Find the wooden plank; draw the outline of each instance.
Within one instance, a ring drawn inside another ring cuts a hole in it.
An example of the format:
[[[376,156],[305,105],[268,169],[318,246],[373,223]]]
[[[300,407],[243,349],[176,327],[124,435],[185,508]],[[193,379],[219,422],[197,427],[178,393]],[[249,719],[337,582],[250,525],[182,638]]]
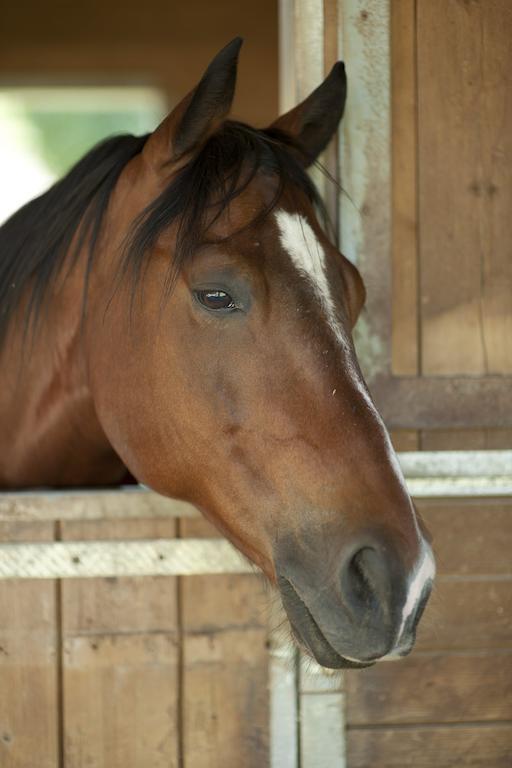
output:
[[[418,451],[420,447],[419,438],[419,434],[417,430],[396,429],[391,431],[391,438],[395,451],[399,452]]]
[[[508,170],[512,162],[512,93],[511,89],[512,55],[512,8],[508,0],[447,3],[443,0],[422,0],[418,5],[419,186],[421,241],[421,284],[422,370],[426,375],[475,374],[509,374],[512,370],[512,313],[509,305],[512,292],[512,263],[510,259],[512,189],[509,183]]]
[[[346,676],[347,704],[347,724],[352,725],[375,725],[439,723],[504,720],[510,719],[512,715],[512,650],[501,652],[476,652],[456,655],[452,654],[423,654],[413,652],[409,658],[396,662],[382,663],[361,672],[347,671]]]
[[[66,764],[77,768],[122,768],[170,768],[177,767],[176,699],[177,657],[176,639],[172,634],[156,632],[124,635],[120,633],[67,637],[64,642],[65,750]]]
[[[392,335],[391,340],[392,372],[397,375],[417,375],[419,358],[418,339],[418,253],[417,188],[417,105],[416,82],[416,35],[415,0],[398,0],[391,4],[391,81],[392,94],[391,109],[392,131],[392,245]]]
[[[422,450],[430,451],[469,450],[485,450],[486,447],[485,430],[481,429],[441,429],[437,430],[426,430],[422,432],[421,441]]]
[[[512,425],[512,410],[510,406],[510,393],[512,389],[512,376],[468,376],[464,375],[450,376],[392,377],[384,374],[370,379],[370,387],[378,409],[388,428],[423,429],[470,428],[509,429]]]
[[[470,499],[464,502],[458,501],[440,501],[436,503],[426,500],[418,501],[416,505],[432,534],[438,574],[476,575],[495,574],[510,574],[512,570],[512,500],[499,500],[495,501]]]
[[[180,589],[183,659],[182,686],[183,768],[221,768],[238,765],[250,768],[259,768],[269,763],[269,720],[267,623],[265,586],[262,577],[257,575],[234,576],[190,576],[181,579]],[[182,536],[212,536],[215,530],[205,521],[190,519],[180,523]]]
[[[172,633],[177,630],[176,582],[174,577],[99,579],[92,581],[81,579],[63,584],[62,628],[64,635],[73,635],[145,632],[149,629]],[[174,534],[176,524],[174,520],[131,520],[118,522],[104,521],[79,521],[62,523],[62,540],[114,539],[122,537],[131,540],[147,538],[171,538]]]
[[[495,724],[497,725],[433,727],[393,729],[367,729],[349,730],[347,735],[348,753],[348,765],[352,768],[403,768],[408,765],[418,768],[510,768],[512,749],[512,724]]]
[[[390,311],[391,283],[391,184],[390,151],[391,145],[390,116],[390,32],[389,3],[360,0],[344,0],[339,5],[338,15],[341,55],[347,61],[349,82],[346,111],[341,125],[342,139],[340,164],[342,174],[341,183],[346,194],[341,195],[340,228],[340,243],[343,254],[356,264],[365,282],[367,292],[366,307],[354,329],[354,338],[359,360],[371,389],[377,377],[387,373],[390,366],[391,324]]]
[[[512,429],[496,429],[492,430],[486,430],[486,448],[489,449],[498,449],[497,450],[506,448],[510,449],[512,446]]]
[[[478,429],[464,429],[458,430],[438,429],[424,432],[422,438],[422,448],[429,451],[446,450],[490,450],[509,449],[512,445],[512,430],[506,429],[494,429],[490,430]]]
[[[199,516],[197,509],[188,503],[164,497],[139,486],[129,486],[112,489],[73,489],[54,491],[43,490],[19,492],[0,492],[0,521],[14,521],[27,519],[38,520],[90,520],[158,518]]]
[[[56,583],[52,581],[29,581],[0,583],[0,763],[3,768],[27,768],[37,762],[37,768],[55,768],[59,763],[59,686],[58,663],[58,597]],[[46,523],[0,523],[0,541],[48,541],[53,539],[54,525]]]
[[[490,649],[510,649],[512,634],[512,585],[510,580],[501,581],[484,579],[480,581],[468,578],[464,581],[444,581],[442,577],[437,580],[435,588],[419,627],[416,648],[420,650],[447,650],[456,651]]]
[[[178,765],[178,627],[176,581],[174,577],[82,579],[62,584],[63,677],[64,685],[64,760],[75,768],[165,768]],[[128,539],[172,537],[175,531],[175,520],[151,520],[62,522],[62,539],[110,539],[122,537]]]
[[[338,0],[323,0],[323,73],[325,78],[340,57],[338,49],[338,35],[339,31],[338,18]],[[339,236],[339,196],[337,186],[326,178],[323,182],[323,196],[329,221],[332,226],[336,244],[338,244]],[[332,138],[328,146],[321,156],[320,161],[333,179],[337,179],[339,175],[339,142],[341,133]]]

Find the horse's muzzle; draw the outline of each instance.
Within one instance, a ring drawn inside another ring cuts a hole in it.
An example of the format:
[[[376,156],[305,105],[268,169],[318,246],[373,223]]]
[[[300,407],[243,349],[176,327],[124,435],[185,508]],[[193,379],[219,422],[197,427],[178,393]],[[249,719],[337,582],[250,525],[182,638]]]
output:
[[[285,610],[296,639],[322,666],[333,668],[358,668],[368,666],[385,657],[406,655],[413,647],[416,628],[431,591],[433,572],[433,559],[428,545],[422,543],[420,557],[413,568],[407,569],[393,548],[374,537],[367,537],[342,548],[333,569],[328,551],[314,563],[311,556],[302,557],[287,543],[276,556],[277,583]]]

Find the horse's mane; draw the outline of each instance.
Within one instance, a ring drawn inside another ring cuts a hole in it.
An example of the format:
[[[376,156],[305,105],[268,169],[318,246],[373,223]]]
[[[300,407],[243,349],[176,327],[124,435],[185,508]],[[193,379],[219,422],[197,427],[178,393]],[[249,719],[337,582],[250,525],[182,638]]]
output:
[[[92,149],[59,181],[46,192],[17,211],[0,229],[0,346],[5,338],[12,316],[22,300],[26,299],[25,328],[35,328],[49,292],[69,253],[69,270],[73,267],[83,247],[87,244],[88,256],[84,289],[84,298],[104,218],[112,192],[123,169],[130,160],[142,151],[149,136],[122,135],[109,138]],[[173,176],[166,188],[137,218],[126,238],[119,271],[121,277],[130,276],[135,290],[143,274],[145,256],[165,229],[180,218],[175,259],[170,259],[166,290],[170,291],[174,280],[184,262],[206,238],[208,230],[225,207],[244,190],[259,171],[275,174],[279,180],[273,200],[256,216],[261,219],[274,208],[284,186],[290,184],[303,190],[313,202],[321,207],[318,193],[299,159],[299,149],[287,135],[272,131],[256,130],[238,122],[226,121],[186,166]],[[73,251],[68,253],[76,235]]]

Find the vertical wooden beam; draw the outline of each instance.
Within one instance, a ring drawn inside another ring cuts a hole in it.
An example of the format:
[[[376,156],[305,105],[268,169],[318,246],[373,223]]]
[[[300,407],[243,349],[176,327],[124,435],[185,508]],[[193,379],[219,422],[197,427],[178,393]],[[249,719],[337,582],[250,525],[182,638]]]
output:
[[[342,124],[342,149],[341,162],[344,192],[341,196],[340,211],[340,241],[342,252],[356,264],[362,273],[367,289],[366,307],[356,326],[354,335],[360,362],[370,386],[380,376],[389,376],[390,364],[391,324],[390,314],[391,280],[390,258],[391,248],[390,118],[390,0],[340,0],[339,11],[341,57],[346,61],[349,86],[346,112]]]
[[[176,577],[141,577],[137,578],[78,579],[62,582],[63,683],[64,723],[64,767],[80,768],[178,768],[178,670]],[[164,519],[152,520],[66,522],[62,524],[62,539],[170,538],[174,536],[176,520]]]
[[[392,372],[396,375],[416,376],[419,372],[418,305],[418,259],[417,170],[416,15],[416,0],[395,0],[391,6],[392,124],[392,345]]]
[[[339,60],[338,39],[338,0],[323,0],[324,40],[324,77],[328,74],[334,64]],[[324,185],[324,200],[336,243],[339,241],[339,197],[337,185],[327,180]],[[338,180],[340,176],[339,159],[339,140],[337,135],[331,142],[323,154],[322,163],[332,178]]]
[[[393,375],[419,376],[419,276],[417,154],[417,76],[416,53],[416,0],[395,0],[391,6],[391,102],[392,250],[391,335],[391,371]],[[397,450],[417,450],[419,446],[419,433],[414,430],[400,430],[391,435]]]
[[[267,646],[266,597],[263,579],[255,574],[191,576],[180,578],[183,680],[182,689],[183,768],[224,768],[228,766],[243,766],[247,768],[260,768],[269,764],[269,743],[268,650]],[[218,535],[211,525],[200,517],[180,521],[181,536],[198,538]]]
[[[4,768],[56,768],[60,767],[59,746],[58,619],[56,581],[23,580],[17,581],[0,581],[0,765]],[[53,541],[54,525],[50,523],[4,523],[0,524],[0,540],[10,542],[21,541]]]
[[[295,14],[294,10],[295,0],[279,0],[279,50],[278,54],[279,62],[279,113],[281,114],[291,109],[296,103],[295,60],[294,46],[295,32]]]
[[[323,78],[324,66],[324,29],[323,0],[296,0],[294,7],[294,21],[295,35],[294,44],[296,101],[304,99],[313,89],[317,87]]]

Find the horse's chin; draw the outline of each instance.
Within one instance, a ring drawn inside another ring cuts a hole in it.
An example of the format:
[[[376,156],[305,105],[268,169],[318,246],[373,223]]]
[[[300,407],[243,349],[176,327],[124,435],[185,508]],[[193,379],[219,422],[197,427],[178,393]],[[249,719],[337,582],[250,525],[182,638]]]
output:
[[[287,609],[286,602],[283,598],[283,591],[293,590],[296,596],[294,588],[287,580],[280,578],[281,597],[286,615],[291,628],[294,641],[307,655],[311,657],[320,665],[325,668],[338,670],[343,669],[361,669],[372,666],[376,663],[376,659],[366,660],[361,661],[344,656],[334,649],[324,635],[305,603],[301,600],[301,609],[300,621]]]
[[[291,623],[292,635],[296,643],[304,652],[321,666],[327,669],[337,670],[352,669],[362,669],[373,666],[376,662],[375,661],[365,662],[360,662],[346,658],[336,652],[330,645],[327,640],[323,639],[325,644],[321,651],[317,645],[314,651],[304,640],[298,633]]]

